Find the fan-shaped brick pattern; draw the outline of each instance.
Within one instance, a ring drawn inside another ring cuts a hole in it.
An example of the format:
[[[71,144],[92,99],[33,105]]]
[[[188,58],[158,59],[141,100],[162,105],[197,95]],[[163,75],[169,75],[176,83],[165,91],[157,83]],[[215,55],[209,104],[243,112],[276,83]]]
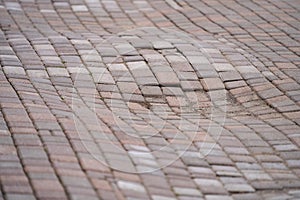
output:
[[[30,199],[147,199],[151,200],[236,199],[300,199],[300,143],[299,128],[300,122],[299,29],[299,14],[300,4],[296,0],[282,1],[252,1],[229,0],[223,1],[197,0],[144,0],[134,1],[122,0],[32,1],[1,0],[0,8],[0,200]]]

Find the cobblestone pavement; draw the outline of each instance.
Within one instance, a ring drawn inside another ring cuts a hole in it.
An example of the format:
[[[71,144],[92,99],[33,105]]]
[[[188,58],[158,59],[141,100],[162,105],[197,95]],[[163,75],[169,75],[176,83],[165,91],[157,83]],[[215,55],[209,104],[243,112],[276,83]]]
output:
[[[83,200],[114,199],[188,200],[275,199],[300,199],[300,18],[300,2],[296,0],[136,0],[69,0],[65,1],[31,0],[0,0],[0,109],[0,200],[65,199]]]

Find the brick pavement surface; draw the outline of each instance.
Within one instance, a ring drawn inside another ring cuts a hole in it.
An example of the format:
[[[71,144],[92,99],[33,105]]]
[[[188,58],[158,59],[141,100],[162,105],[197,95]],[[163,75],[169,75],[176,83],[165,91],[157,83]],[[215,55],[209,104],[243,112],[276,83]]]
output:
[[[0,200],[63,199],[82,200],[112,199],[145,200],[189,200],[300,199],[300,3],[296,0],[269,0],[263,1],[223,0],[70,0],[64,1],[0,0]]]

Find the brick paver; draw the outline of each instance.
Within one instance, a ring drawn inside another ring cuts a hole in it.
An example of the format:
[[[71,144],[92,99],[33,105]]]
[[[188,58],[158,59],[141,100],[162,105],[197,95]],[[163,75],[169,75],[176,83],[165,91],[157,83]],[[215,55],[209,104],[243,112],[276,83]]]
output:
[[[2,0],[0,6],[0,200],[63,199],[98,199],[205,200],[280,199],[300,199],[300,31],[300,3],[295,0],[244,1],[240,0],[149,0],[130,1],[126,0],[106,1],[77,0],[73,1],[22,1]]]

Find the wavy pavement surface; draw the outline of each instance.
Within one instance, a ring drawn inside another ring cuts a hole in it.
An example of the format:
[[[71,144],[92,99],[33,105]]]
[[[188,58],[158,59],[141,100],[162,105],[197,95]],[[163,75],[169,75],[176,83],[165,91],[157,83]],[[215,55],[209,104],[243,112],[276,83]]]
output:
[[[63,199],[177,200],[254,199],[300,199],[300,193],[300,38],[300,3],[295,0],[246,1],[240,0],[138,0],[134,1],[120,0],[18,1],[0,0],[0,9],[0,200]]]

